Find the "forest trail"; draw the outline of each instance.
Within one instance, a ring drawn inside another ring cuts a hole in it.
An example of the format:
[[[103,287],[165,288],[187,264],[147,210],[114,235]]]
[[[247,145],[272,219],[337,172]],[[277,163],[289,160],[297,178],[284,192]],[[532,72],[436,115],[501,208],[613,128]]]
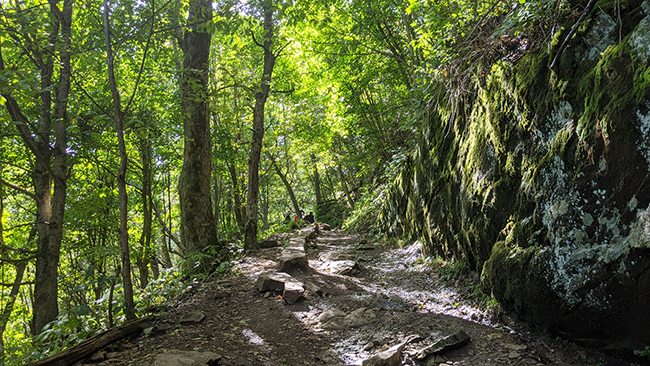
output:
[[[217,363],[207,363],[210,357],[192,365],[267,365],[271,366],[322,365],[522,365],[631,365],[622,361],[609,359],[594,351],[532,333],[520,324],[505,325],[495,321],[496,317],[473,306],[458,292],[444,283],[433,268],[424,264],[408,266],[404,263],[419,263],[420,247],[416,244],[401,248],[369,244],[360,237],[337,230],[322,230],[316,235],[308,228],[285,238],[285,247],[303,241],[310,267],[290,268],[287,272],[305,288],[300,299],[292,304],[287,304],[280,291],[259,291],[257,280],[264,272],[278,272],[278,259],[286,248],[262,249],[241,259],[233,273],[217,281],[198,283],[171,304],[167,312],[157,318],[153,329],[140,337],[115,345],[103,361],[78,365],[107,365],[164,366],[191,364],[162,359],[166,355],[176,359],[204,355],[220,358]],[[445,337],[461,331],[471,339],[452,350],[417,360],[418,351]],[[383,351],[394,353],[384,361],[368,361],[372,356]]]

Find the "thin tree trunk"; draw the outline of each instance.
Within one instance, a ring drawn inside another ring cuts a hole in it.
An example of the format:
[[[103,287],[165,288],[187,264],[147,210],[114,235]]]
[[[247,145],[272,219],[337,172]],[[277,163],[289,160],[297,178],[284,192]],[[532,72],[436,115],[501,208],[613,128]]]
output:
[[[323,201],[321,191],[321,183],[319,174],[317,166],[317,160],[315,154],[310,155],[313,166],[314,171],[313,176],[314,180],[314,184],[316,199],[316,203],[317,205],[321,203]]]
[[[273,165],[277,174],[280,178],[286,188],[295,211],[298,216],[298,220],[302,220],[302,216],[299,205],[291,185],[286,176],[279,167],[277,163],[273,158],[269,156],[272,161],[272,165]]]
[[[179,185],[179,194],[181,210],[181,240],[189,253],[198,253],[207,247],[219,245],[212,208],[211,192],[211,165],[212,157],[208,92],[209,60],[211,36],[208,30],[208,24],[212,18],[212,5],[210,0],[189,0],[188,24],[181,47],[184,51],[183,68],[183,76],[181,80],[181,104],[184,132],[184,148],[183,161]],[[203,260],[193,269],[200,272],[209,271],[210,260]]]
[[[219,233],[220,215],[221,190],[221,180],[219,176],[215,170],[214,185],[214,210],[215,230]]]
[[[264,49],[264,60],[262,77],[259,90],[255,96],[255,105],[253,111],[253,133],[251,143],[251,149],[248,162],[248,192],[246,208],[246,219],[244,231],[244,249],[251,249],[257,247],[257,231],[259,187],[259,166],[264,133],[264,112],[266,101],[270,91],[272,74],[276,58],[272,51],[274,26],[273,28],[273,16],[272,1],[266,0],[262,3],[264,15],[264,37],[263,44],[255,42]]]
[[[152,202],[152,206],[157,219],[163,231],[170,240],[174,242],[181,251],[183,255],[186,253],[186,248],[182,244],[180,240],[170,229],[165,222],[159,210],[154,202]]]
[[[64,0],[62,11],[58,6],[59,0],[49,0],[51,16],[49,44],[48,49],[36,49],[26,46],[25,50],[40,72],[41,87],[38,122],[32,124],[10,92],[1,91],[6,101],[5,105],[25,145],[34,156],[35,165],[33,177],[34,193],[29,195],[35,200],[37,209],[36,218],[38,232],[33,301],[33,316],[31,326],[32,334],[37,334],[48,323],[58,316],[58,268],[63,227],[67,185],[67,112],[71,64],[70,60],[72,12],[72,0]],[[53,83],[54,57],[61,66],[59,69],[58,84]],[[52,116],[52,89],[56,92],[53,119]],[[0,51],[0,71],[6,68]],[[39,131],[31,131],[29,125],[39,124]],[[50,139],[51,135],[56,139],[52,148]]]
[[[121,109],[121,103],[119,93],[114,75],[114,56],[112,50],[110,31],[110,23],[109,14],[110,8],[108,0],[104,0],[104,28],[107,57],[107,68],[113,103],[114,120],[117,134],[120,159],[120,165],[117,180],[118,184],[120,215],[119,239],[121,251],[122,272],[124,293],[126,309],[125,310],[127,320],[136,319],[133,295],[133,287],[131,277],[131,268],[128,237],[128,198],[126,188],[127,156],[125,143],[123,122],[124,114]]]
[[[151,246],[152,224],[152,193],[152,158],[153,153],[151,143],[148,136],[143,136],[140,140],[139,144],[142,167],[142,187],[141,196],[143,208],[143,226],[140,241],[140,252],[137,261],[140,277],[140,287],[144,288],[148,285],[149,277],[149,265],[152,261],[153,254]]]
[[[0,315],[0,364],[4,364],[4,351],[5,347],[4,340],[4,333],[13,309],[23,281],[23,277],[29,258],[27,258],[22,261],[15,263],[15,267],[16,275],[8,297]],[[2,198],[2,190],[0,190],[0,246],[4,248],[2,217],[4,208]],[[31,231],[27,241],[28,243],[32,241],[36,235],[36,227],[34,226]]]
[[[344,173],[341,166],[339,165],[338,164],[337,168],[340,178],[342,187],[344,191],[344,193],[348,202],[349,207],[353,209],[354,207],[354,202],[351,196],[345,177]]]
[[[27,265],[27,260],[16,264],[15,266],[16,276],[6,303],[0,315],[0,364],[4,364],[4,351],[5,347],[4,340],[4,333],[14,306],[23,280],[23,276]]]
[[[261,217],[263,225],[263,230],[267,230],[269,225],[268,223],[269,209],[269,203],[268,184],[268,180],[263,178],[262,188],[261,193],[262,191],[261,200],[262,201],[261,208]]]
[[[234,206],[233,210],[235,215],[235,219],[237,224],[240,229],[243,229],[244,226],[243,217],[241,210],[242,206],[241,199],[241,195],[239,183],[237,175],[236,168],[233,164],[226,162],[230,174],[233,187],[233,192]]]

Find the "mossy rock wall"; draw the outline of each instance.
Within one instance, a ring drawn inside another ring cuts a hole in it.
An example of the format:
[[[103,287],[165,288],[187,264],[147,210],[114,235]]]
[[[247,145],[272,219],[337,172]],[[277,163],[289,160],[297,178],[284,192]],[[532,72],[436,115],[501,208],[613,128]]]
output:
[[[564,51],[555,72],[549,69],[550,59],[545,46],[537,53],[527,53],[516,61],[501,61],[489,66],[485,80],[475,82],[476,92],[461,96],[454,110],[433,113],[417,150],[406,162],[404,168],[389,192],[380,219],[387,231],[400,231],[423,240],[429,254],[460,258],[482,273],[482,287],[493,295],[509,310],[515,311],[524,319],[592,345],[617,344],[640,348],[650,342],[650,111],[650,4],[627,2],[620,28],[614,8],[601,4],[589,16]]]

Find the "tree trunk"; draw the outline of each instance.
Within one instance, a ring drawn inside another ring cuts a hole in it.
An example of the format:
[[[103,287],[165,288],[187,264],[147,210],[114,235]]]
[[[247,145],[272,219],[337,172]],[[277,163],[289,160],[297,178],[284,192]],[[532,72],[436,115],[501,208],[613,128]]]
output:
[[[137,334],[145,329],[154,325],[155,316],[150,316],[130,321],[118,327],[110,329],[104,332],[90,338],[72,347],[66,349],[48,358],[32,363],[25,366],[70,366],[83,359],[90,356],[105,347],[129,336],[133,334]]]
[[[148,285],[149,277],[149,265],[152,261],[153,254],[151,246],[152,224],[152,193],[152,165],[153,153],[149,135],[141,136],[139,145],[142,167],[142,188],[141,195],[143,210],[143,226],[140,241],[140,252],[137,261],[140,277],[140,288],[144,288]]]
[[[263,230],[267,230],[269,225],[268,221],[269,211],[269,197],[268,182],[267,178],[262,180],[261,209],[261,217],[263,225]]]
[[[292,188],[291,185],[286,176],[279,167],[276,161],[270,156],[273,165],[277,174],[280,178],[285,186],[290,197],[294,210],[298,216],[298,219],[301,220],[302,216],[299,205]]]
[[[214,185],[214,211],[215,231],[219,232],[220,219],[220,215],[221,189],[221,180],[219,176],[215,170]]]
[[[354,202],[351,196],[345,177],[344,173],[340,164],[339,166],[338,164],[337,168],[340,178],[342,187],[350,208],[354,210]]]
[[[272,51],[273,40],[273,16],[272,1],[266,0],[262,3],[264,15],[264,37],[263,44],[257,43],[264,49],[264,57],[263,72],[260,87],[255,96],[255,105],[253,111],[253,133],[251,143],[251,149],[248,162],[248,192],[246,208],[246,219],[244,231],[244,249],[251,249],[257,247],[257,231],[259,184],[259,166],[264,133],[264,114],[265,104],[270,91],[272,74],[276,58]]]
[[[41,50],[28,47],[24,48],[40,72],[41,91],[40,98],[38,122],[31,123],[14,97],[9,92],[2,90],[2,94],[6,101],[5,105],[25,145],[32,152],[35,163],[33,176],[34,194],[30,194],[36,203],[37,248],[34,283],[33,312],[31,327],[32,334],[37,334],[48,323],[58,316],[58,268],[63,228],[68,173],[67,158],[67,113],[71,65],[70,58],[72,19],[72,0],[64,0],[62,11],[58,6],[59,0],[49,0],[51,14],[49,48]],[[59,66],[58,86],[53,83],[54,63],[55,57]],[[52,116],[52,89],[56,92],[54,110]],[[5,69],[4,61],[0,52],[0,71]],[[39,124],[39,131],[31,131],[29,126]],[[51,143],[51,136],[55,137],[54,147]],[[36,35],[23,35],[37,39]],[[52,181],[55,187],[52,191]]]
[[[112,50],[110,31],[110,21],[109,16],[110,8],[108,0],[104,0],[104,29],[107,57],[107,69],[113,102],[114,119],[118,142],[118,147],[120,159],[120,164],[117,178],[119,199],[120,215],[119,239],[121,251],[122,272],[124,293],[126,309],[125,310],[126,320],[132,320],[136,318],[132,284],[130,256],[128,233],[128,199],[126,187],[127,157],[124,134],[124,126],[123,124],[124,114],[121,108],[121,103],[120,96],[114,74],[114,56]]]
[[[212,158],[208,91],[209,59],[211,36],[208,30],[208,24],[212,19],[212,11],[211,0],[189,0],[188,24],[181,47],[184,51],[183,68],[183,75],[181,79],[181,104],[184,132],[184,153],[179,185],[179,195],[181,210],[181,240],[189,253],[198,253],[212,245],[219,245],[212,208],[211,191],[211,164]],[[210,261],[202,261],[194,269],[200,272],[209,270]]]
[[[235,165],[230,163],[226,163],[230,174],[233,187],[233,192],[234,206],[233,210],[235,215],[235,219],[237,224],[240,229],[243,229],[244,226],[243,217],[241,210],[242,206],[241,199],[241,195],[239,183],[236,171]]]
[[[13,309],[23,281],[23,276],[28,263],[28,259],[23,259],[25,260],[15,263],[15,267],[16,275],[8,297],[0,315],[0,364],[4,364],[4,351],[5,347],[4,340],[4,333]],[[2,214],[4,209],[2,199],[2,192],[0,189],[0,244],[4,249],[2,218]],[[28,238],[28,242],[32,241],[36,233],[36,228],[33,227]]]
[[[317,160],[315,154],[311,154],[311,159],[313,166],[314,171],[313,175],[315,192],[316,198],[316,203],[317,205],[323,202],[321,191],[321,185],[320,178],[317,166]]]

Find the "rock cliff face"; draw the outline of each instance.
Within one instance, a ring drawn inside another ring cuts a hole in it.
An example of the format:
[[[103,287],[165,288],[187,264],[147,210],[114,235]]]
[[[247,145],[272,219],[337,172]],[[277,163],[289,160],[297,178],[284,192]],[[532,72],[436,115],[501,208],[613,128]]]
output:
[[[650,343],[650,93],[650,1],[630,1],[622,11],[620,23],[615,4],[596,6],[563,51],[554,72],[548,67],[573,22],[557,34],[554,48],[538,47],[487,66],[484,80],[476,80],[475,93],[465,94],[453,110],[433,112],[417,152],[407,158],[401,173],[388,194],[380,218],[386,230],[403,232],[422,239],[430,254],[460,258],[482,273],[482,288],[524,319],[594,346],[641,348]],[[528,40],[518,39],[522,51]]]

